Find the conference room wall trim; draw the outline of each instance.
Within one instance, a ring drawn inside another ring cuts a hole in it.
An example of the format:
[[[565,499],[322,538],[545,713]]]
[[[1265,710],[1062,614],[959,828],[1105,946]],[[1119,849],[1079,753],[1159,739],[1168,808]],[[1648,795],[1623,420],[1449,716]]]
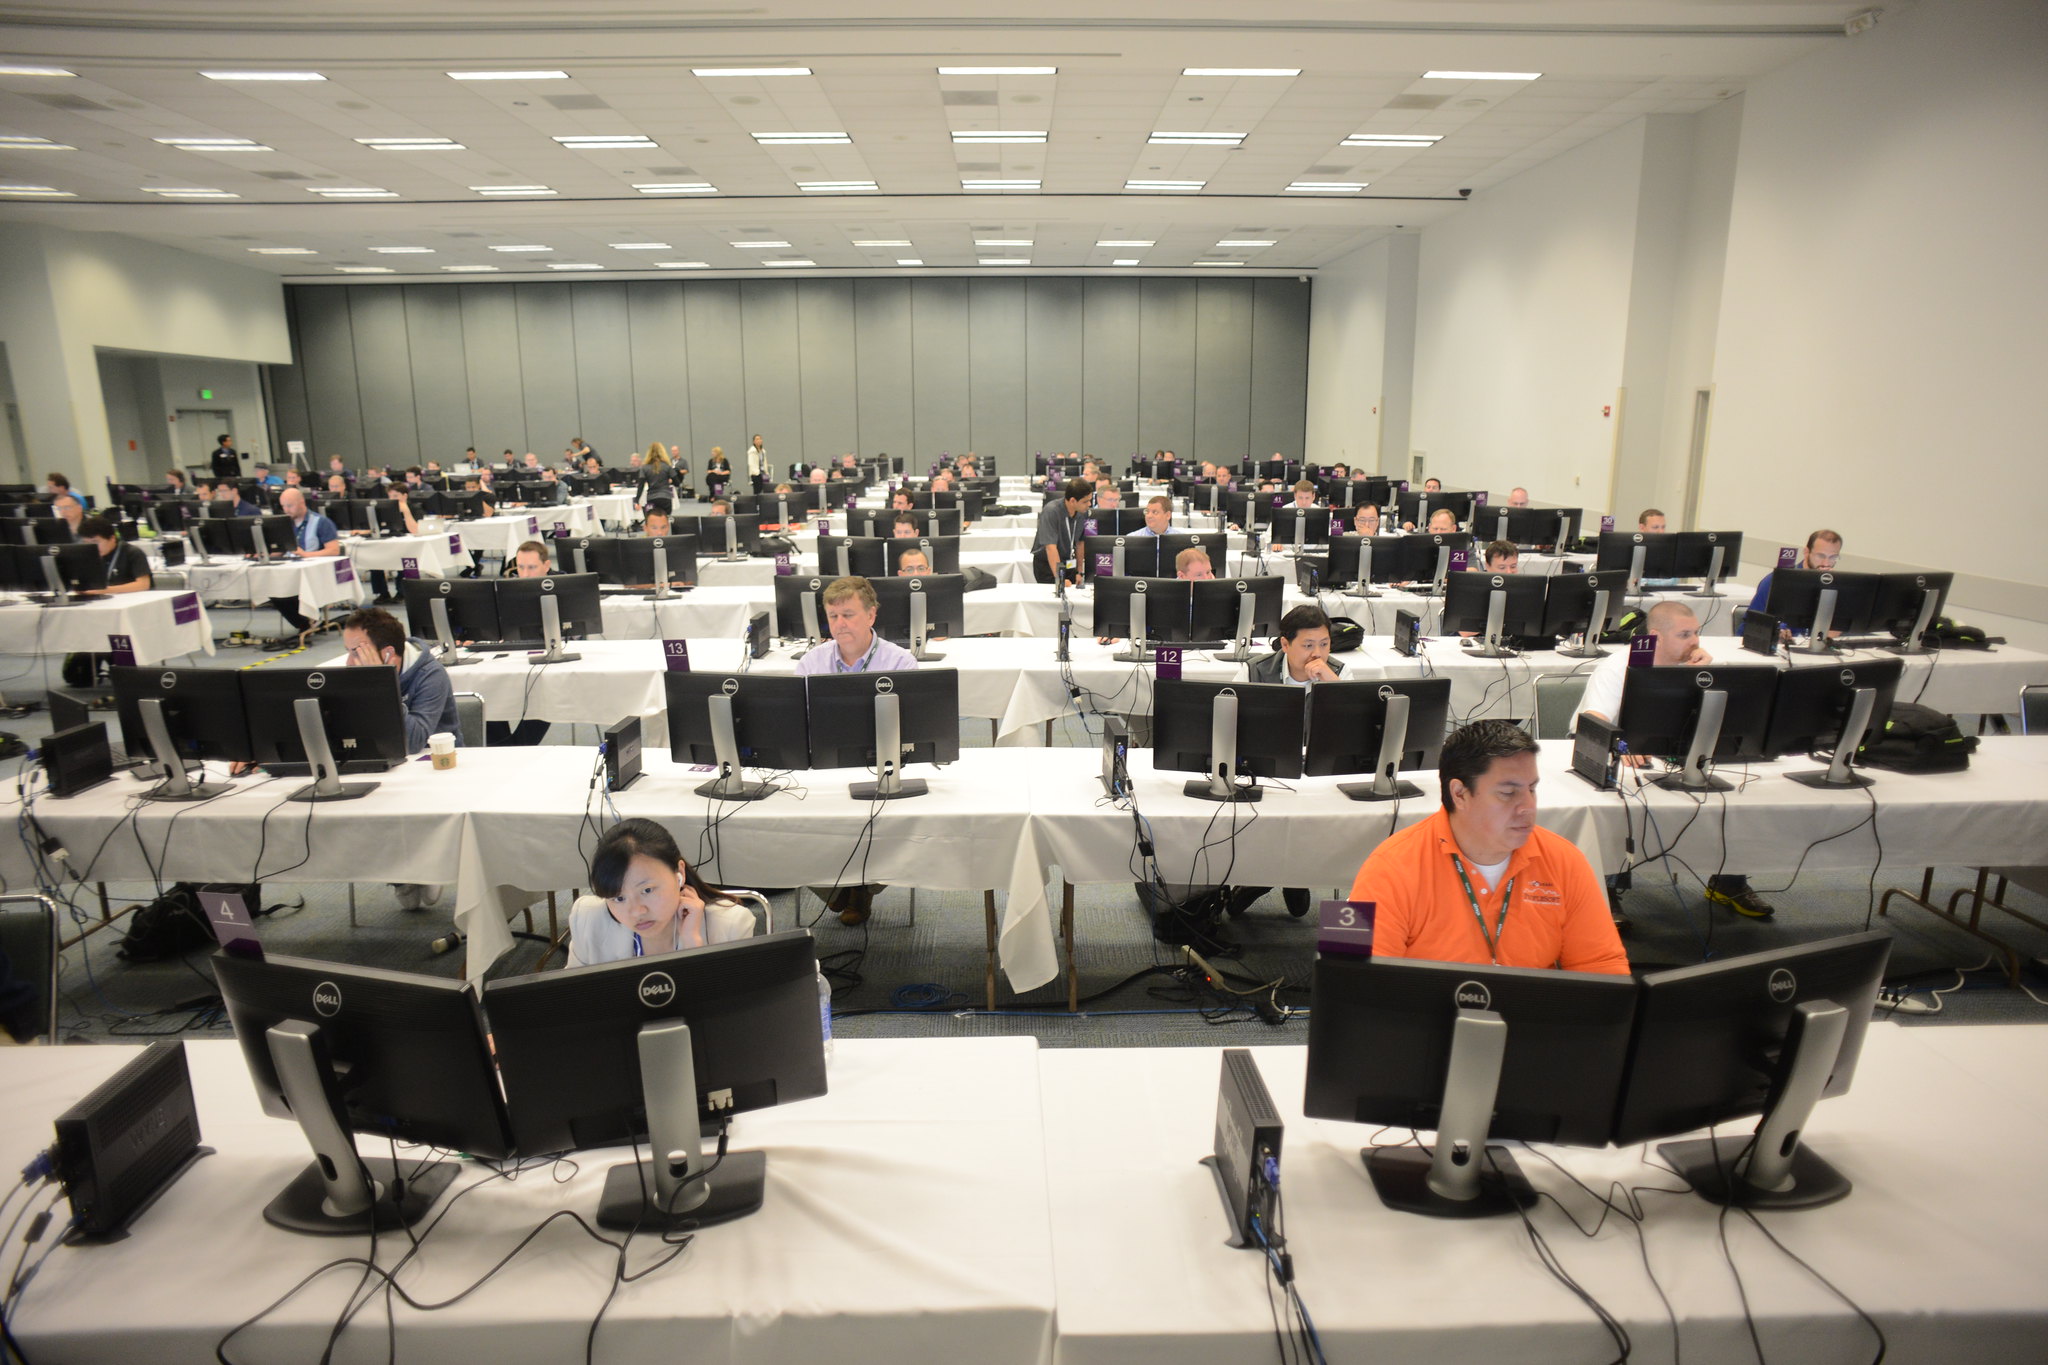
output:
[[[716,444],[734,460],[757,431],[777,465],[853,452],[904,456],[919,466],[970,448],[1019,472],[1034,452],[1081,449],[1116,460],[1166,447],[1196,460],[1302,450],[1305,437],[1311,285],[1293,278],[1217,279],[990,278],[513,282],[286,287],[295,364],[271,369],[277,440],[305,440],[312,454],[401,464],[457,458],[468,445],[493,458],[505,448],[554,456],[577,434],[616,461],[656,439],[685,448],[695,469]]]

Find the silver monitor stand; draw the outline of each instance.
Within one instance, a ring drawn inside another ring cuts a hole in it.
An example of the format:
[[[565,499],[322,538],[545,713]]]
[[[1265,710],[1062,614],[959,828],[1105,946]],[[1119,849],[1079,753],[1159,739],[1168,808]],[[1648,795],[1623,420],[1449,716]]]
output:
[[[310,696],[294,700],[293,707],[302,745],[315,781],[293,792],[288,799],[295,802],[324,802],[360,799],[381,785],[376,782],[342,782],[325,729],[318,700]]]
[[[581,653],[567,652],[564,647],[559,604],[555,595],[547,594],[540,597],[544,650],[537,652],[529,652],[527,657],[531,665],[538,666],[577,661]]]
[[[1487,1145],[1509,1026],[1496,1011],[1460,1008],[1454,1025],[1451,1052],[1446,1071],[1435,1152],[1417,1147],[1366,1147],[1361,1154],[1381,1201],[1392,1209],[1442,1218],[1475,1218],[1510,1214],[1535,1204],[1535,1193],[1506,1148]]]
[[[602,1228],[625,1231],[643,1228],[665,1230],[678,1221],[701,1227],[744,1216],[759,1209],[764,1198],[766,1155],[760,1152],[728,1152],[708,1163],[703,1153],[691,1033],[685,1019],[664,1019],[643,1024],[637,1040],[650,1152],[646,1166],[636,1161],[615,1165],[608,1171],[597,1220]]]
[[[752,801],[764,799],[774,790],[769,783],[744,781],[734,722],[731,696],[716,694],[706,698],[716,766],[719,776],[695,788],[695,794],[718,800],[733,801]]]
[[[874,801],[909,798],[928,794],[928,784],[922,779],[906,779],[901,776],[902,758],[900,698],[893,693],[877,693],[874,699],[874,721],[877,782],[851,784],[849,790],[852,799]]]

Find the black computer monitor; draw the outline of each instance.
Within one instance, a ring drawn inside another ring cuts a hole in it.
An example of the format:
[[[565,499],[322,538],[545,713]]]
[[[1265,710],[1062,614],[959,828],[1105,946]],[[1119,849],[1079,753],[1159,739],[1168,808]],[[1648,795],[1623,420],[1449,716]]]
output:
[[[1480,643],[1479,657],[1504,657],[1515,652],[1508,643],[1515,639],[1539,636],[1543,633],[1547,579],[1540,576],[1482,570],[1448,574],[1439,630],[1444,636],[1471,630]]]
[[[1470,558],[1474,551],[1474,538],[1468,533],[1427,533],[1416,531],[1399,537],[1400,578],[1393,581],[1427,585],[1422,591],[1433,593],[1442,589],[1444,581],[1452,570],[1451,554],[1462,551]]]
[[[1399,493],[1397,504],[1399,519],[1402,524],[1412,523],[1418,532],[1426,529],[1429,516],[1441,509],[1448,508],[1453,512],[1460,527],[1468,524],[1473,516],[1475,495],[1472,491],[1446,491],[1426,492],[1416,488]]]
[[[22,547],[20,573],[29,591],[57,590],[67,594],[98,592],[106,587],[105,564],[96,545],[89,541]],[[51,587],[53,575],[57,586]]]
[[[928,536],[915,538],[893,538],[882,541],[885,556],[886,576],[895,576],[901,556],[907,551],[920,549],[925,552],[932,572],[942,574],[960,574],[960,536]]]
[[[176,534],[198,520],[196,502],[180,499],[158,499],[148,503],[139,515],[139,519],[149,524],[160,534]]]
[[[1302,776],[1306,689],[1284,684],[1222,683],[1160,678],[1154,685],[1154,765],[1158,770],[1200,772],[1206,776],[1185,784],[1184,793],[1195,798],[1220,801],[1258,801],[1262,793],[1256,784],[1238,785],[1238,777],[1287,779]]]
[[[1336,534],[1344,534],[1341,513],[1322,507],[1295,509],[1290,501],[1275,511],[1272,517],[1271,544],[1320,545],[1330,543],[1334,529]]]
[[[597,538],[590,547],[587,562],[602,584],[607,582],[633,588],[664,584],[669,588],[695,586],[697,579],[697,541],[692,534],[674,534],[662,536],[612,536]]]
[[[892,570],[891,560],[886,548],[889,542],[877,536],[820,536],[817,543],[819,573],[829,579],[853,575],[875,579],[887,576]]]
[[[1583,509],[1573,508],[1511,507],[1504,504],[1491,504],[1475,510],[1472,522],[1472,534],[1483,541],[1506,540],[1519,546],[1541,548],[1569,546],[1577,540]]]
[[[484,1001],[518,1150],[530,1155],[647,1141],[655,1160],[615,1165],[608,1174],[598,1222],[609,1229],[666,1228],[672,1220],[707,1226],[751,1213],[763,1202],[766,1154],[729,1151],[714,1159],[701,1154],[700,1127],[738,1114],[823,1095],[827,1088],[814,948],[808,931],[794,930],[679,952],[486,983]]]
[[[68,524],[60,519],[50,517],[9,519],[0,523],[0,535],[4,535],[12,543],[22,545],[59,545],[72,543],[74,538]]]
[[[1606,654],[1597,641],[1624,613],[1628,576],[1626,569],[1552,575],[1545,579],[1547,586],[1543,620],[1538,634],[1550,638],[1584,635],[1584,639],[1577,645],[1565,645],[1558,652],[1564,656],[1580,658],[1600,658]]]
[[[508,578],[497,581],[499,624],[503,639],[540,641],[547,645],[546,653],[530,658],[534,662],[567,662],[578,656],[561,652],[548,629],[548,604],[552,602],[561,640],[584,638],[603,631],[599,578],[595,573],[551,575],[539,578]]]
[[[421,1217],[455,1177],[459,1164],[408,1155],[360,1155],[352,1134],[491,1158],[506,1158],[515,1150],[475,995],[459,980],[289,957],[252,958],[220,952],[212,960],[213,974],[265,1114],[301,1123],[316,1159],[265,1208],[265,1220],[287,1230],[332,1235],[409,1226]]]
[[[1890,934],[1868,931],[1644,976],[1612,1141],[1621,1145],[1685,1133],[1754,1115],[1763,1117],[1754,1134],[1659,1145],[1659,1153],[1706,1199],[1758,1208],[1800,1208],[1829,1203],[1849,1193],[1850,1183],[1800,1141],[1814,1102],[1848,1090],[1889,957]]]
[[[495,580],[457,578],[401,579],[399,583],[410,635],[440,642],[446,649],[467,641],[497,641],[504,638],[499,621]]]
[[[1106,536],[1129,535],[1145,528],[1146,522],[1143,505],[1135,507],[1091,508],[1083,511],[1080,519],[1082,533],[1087,536]]]
[[[927,650],[927,643],[934,637],[965,636],[963,575],[935,573],[918,577],[887,577],[870,580],[877,597],[878,614],[875,629],[882,637],[911,649],[921,663],[945,657]]]
[[[951,763],[959,757],[959,692],[957,671],[950,669],[922,669],[911,671],[817,675],[808,679],[812,767],[875,767],[878,782],[851,784],[851,795],[858,800],[885,800],[926,794],[926,782],[900,777],[903,763]]]
[[[1418,786],[1395,777],[1396,772],[1435,769],[1448,727],[1450,680],[1445,678],[1321,682],[1309,691],[1304,775],[1310,776],[1373,773],[1373,782],[1340,784],[1338,790],[1351,799],[1375,801],[1421,796]]]
[[[187,780],[187,766],[202,761],[249,761],[254,755],[242,697],[242,672],[229,669],[114,666],[110,672],[124,748],[130,757],[151,760],[146,769],[162,780],[152,797],[167,800],[194,800],[224,793],[226,787]]]
[[[805,523],[817,504],[817,497],[806,484],[802,489],[794,488],[787,494],[764,493],[738,495],[732,499],[735,513],[755,515],[761,525],[787,526]]]
[[[776,634],[783,639],[822,640],[829,635],[822,598],[823,589],[836,579],[836,575],[799,575],[791,574],[774,577]]]
[[[1627,1061],[1638,992],[1631,976],[1325,954],[1314,964],[1304,1114],[1316,1118],[1437,1132],[1434,1152],[1419,1146],[1368,1147],[1361,1153],[1383,1203],[1400,1210],[1449,1218],[1503,1214],[1534,1203],[1535,1195],[1505,1149],[1487,1145],[1489,1138],[1593,1146],[1608,1143]]]
[[[328,500],[320,505],[321,512],[329,517],[340,531],[374,532],[383,536],[402,536],[408,534],[404,516],[404,510],[394,498]]]
[[[1679,761],[1680,768],[1648,781],[1698,792],[1732,790],[1731,784],[1709,772],[1713,763],[1750,761],[1763,758],[1765,737],[1778,671],[1768,666],[1628,666],[1618,722],[1627,753]]]
[[[1804,755],[1825,751],[1832,756],[1828,769],[1786,774],[1790,779],[1810,786],[1836,789],[1870,787],[1872,780],[1852,769],[1855,754],[1866,735],[1883,735],[1903,669],[1903,659],[1888,658],[1839,663],[1823,662],[1781,671],[1764,744],[1765,756]]]
[[[1741,532],[1721,531],[1684,531],[1674,533],[1674,576],[1683,579],[1703,579],[1703,587],[1695,596],[1719,596],[1715,584],[1734,576],[1740,565],[1743,537]]]
[[[715,556],[747,555],[759,549],[761,542],[761,517],[753,513],[740,514],[736,510],[734,515],[726,517],[712,515],[671,517],[671,529],[674,533],[695,535],[701,556],[707,558]]]
[[[1601,570],[1617,570],[1627,572],[1632,589],[1644,578],[1678,579],[1678,538],[1675,532],[1611,531],[1601,533],[1597,543],[1595,568]]]
[[[792,770],[810,767],[806,680],[795,676],[698,672],[666,672],[665,691],[672,758],[679,764],[714,764],[719,775],[695,789],[698,794],[728,800],[759,800],[770,794],[772,784],[745,782],[740,769]]]
[[[1190,641],[1193,581],[1172,578],[1103,576],[1093,579],[1093,630],[1098,637],[1130,641],[1125,650],[1116,657],[1127,662],[1143,662],[1153,657],[1145,642],[1182,643]],[[1142,615],[1142,629],[1137,623]]]
[[[1891,634],[1902,642],[1890,647],[1901,654],[1931,653],[1925,642],[1929,629],[1940,615],[1952,586],[1953,573],[1898,572],[1881,574],[1876,601],[1871,612],[1876,630]]]
[[[426,510],[431,514],[462,520],[479,519],[485,515],[486,494],[479,490],[442,490],[421,501],[427,504]]]
[[[1808,632],[1809,638],[1804,652],[1823,653],[1828,650],[1829,633],[1860,635],[1870,633],[1876,626],[1876,610],[1882,587],[1882,574],[1828,570],[1777,569],[1771,575],[1765,614],[1790,630]]]
[[[1402,544],[1406,537],[1390,535],[1361,536],[1351,531],[1331,537],[1329,544],[1329,557],[1323,580],[1328,585],[1349,585],[1360,588],[1358,596],[1379,596],[1366,585],[1402,581],[1407,570]]]
[[[1242,662],[1250,660],[1249,640],[1260,634],[1279,630],[1287,580],[1278,574],[1194,581],[1190,637],[1199,641],[1234,640],[1233,648],[1217,657]]]
[[[962,512],[958,509],[913,509],[908,514],[915,520],[919,536],[958,535],[962,534]],[[897,510],[885,509],[858,509],[849,519],[855,527],[874,537],[891,539]]]
[[[295,773],[302,764],[316,781],[290,795],[295,802],[356,799],[375,789],[377,783],[341,783],[340,775],[385,772],[407,758],[406,710],[398,689],[398,669],[389,666],[335,667],[311,669],[264,668],[243,675],[243,695],[254,756],[261,765],[281,765]]]
[[[1175,577],[1174,554],[1164,554],[1160,537],[1098,534],[1083,537],[1079,562],[1084,577]]]

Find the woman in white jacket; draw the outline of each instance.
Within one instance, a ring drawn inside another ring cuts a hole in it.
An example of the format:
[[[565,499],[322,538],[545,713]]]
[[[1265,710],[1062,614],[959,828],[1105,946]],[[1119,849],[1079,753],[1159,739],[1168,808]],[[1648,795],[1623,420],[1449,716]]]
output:
[[[753,913],[725,899],[686,863],[669,831],[651,820],[636,817],[617,824],[604,834],[591,861],[591,885],[597,894],[580,897],[571,911],[569,968],[672,952],[751,936],[756,931]]]

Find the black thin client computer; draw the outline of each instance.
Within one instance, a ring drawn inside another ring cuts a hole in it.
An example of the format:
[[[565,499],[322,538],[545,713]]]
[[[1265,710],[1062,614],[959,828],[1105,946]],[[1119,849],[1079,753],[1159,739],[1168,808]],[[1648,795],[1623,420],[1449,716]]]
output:
[[[1284,684],[1221,683],[1162,678],[1154,684],[1154,764],[1160,770],[1200,772],[1206,776],[1185,783],[1184,794],[1194,798],[1224,802],[1257,802],[1263,794],[1255,782],[1239,786],[1238,777],[1289,779],[1302,776],[1306,689]]]
[[[1417,785],[1397,778],[1396,772],[1435,769],[1447,728],[1451,681],[1447,678],[1322,682],[1309,690],[1304,776],[1373,773],[1371,783],[1339,783],[1338,790],[1350,799],[1370,801],[1393,800],[1421,795]]]

